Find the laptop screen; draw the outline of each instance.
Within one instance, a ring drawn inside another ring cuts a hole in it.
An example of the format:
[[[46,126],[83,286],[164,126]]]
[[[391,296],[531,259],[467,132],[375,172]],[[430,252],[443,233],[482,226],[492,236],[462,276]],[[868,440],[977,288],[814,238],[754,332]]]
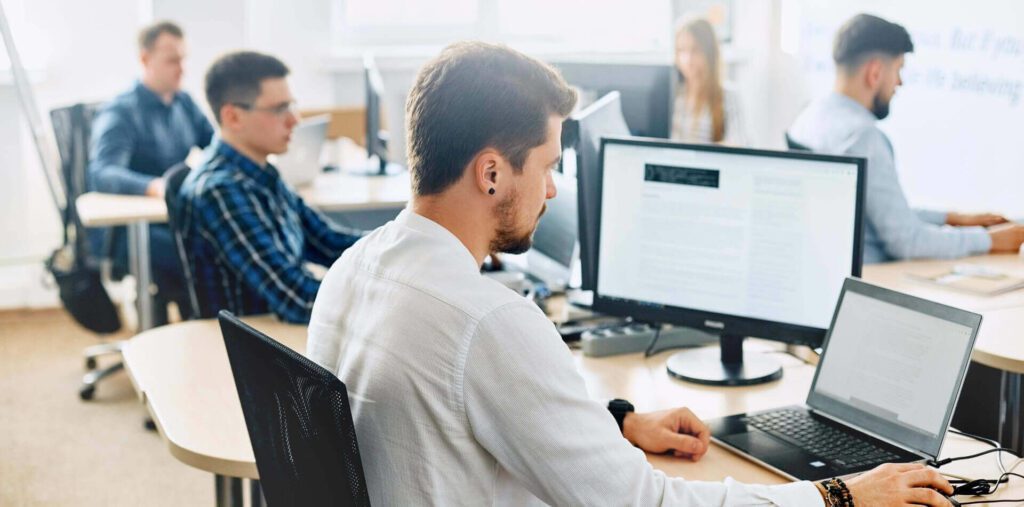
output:
[[[933,457],[938,455],[961,387],[981,319],[979,315],[870,285],[854,279],[846,279],[807,402],[812,408],[892,442]]]

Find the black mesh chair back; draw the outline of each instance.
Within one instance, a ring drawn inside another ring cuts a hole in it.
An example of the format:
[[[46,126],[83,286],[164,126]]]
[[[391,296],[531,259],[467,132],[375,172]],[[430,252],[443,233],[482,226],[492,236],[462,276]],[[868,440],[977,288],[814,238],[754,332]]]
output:
[[[80,224],[74,202],[82,194],[88,191],[88,179],[89,147],[92,122],[101,104],[79,104],[51,110],[50,117],[61,162],[61,180],[65,190],[67,206],[61,211],[65,234],[73,230],[75,255],[84,260],[95,261],[89,255],[88,242]]]
[[[788,149],[792,151],[804,151],[809,152],[813,151],[811,148],[796,141],[790,136],[787,131],[785,134],[785,139]]]
[[[219,320],[251,442],[265,498],[271,507],[294,505],[309,506],[370,505],[346,388],[334,374],[242,322],[228,311],[220,311]]]
[[[194,279],[195,275],[191,268],[181,233],[181,206],[180,189],[185,179],[190,172],[190,167],[183,162],[170,167],[163,175],[165,182],[165,199],[168,215],[168,224],[171,231],[178,257],[185,280],[188,293],[190,308],[181,309],[182,317],[187,320],[195,319],[200,317],[200,311]]]

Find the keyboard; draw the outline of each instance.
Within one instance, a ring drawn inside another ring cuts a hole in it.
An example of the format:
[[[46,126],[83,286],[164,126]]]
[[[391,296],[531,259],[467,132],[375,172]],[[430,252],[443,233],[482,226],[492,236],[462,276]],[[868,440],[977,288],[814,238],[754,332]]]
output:
[[[900,457],[855,434],[819,420],[804,411],[792,410],[780,410],[747,417],[747,423],[754,427],[800,448],[823,460],[831,461],[840,467],[852,469],[869,468],[885,463],[897,461]]]

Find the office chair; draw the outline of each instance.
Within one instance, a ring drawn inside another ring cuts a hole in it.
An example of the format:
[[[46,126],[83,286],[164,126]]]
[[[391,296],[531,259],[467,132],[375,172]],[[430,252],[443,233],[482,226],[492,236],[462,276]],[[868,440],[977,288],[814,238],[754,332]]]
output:
[[[346,386],[331,372],[245,324],[228,311],[221,311],[218,316],[260,477],[264,495],[270,506],[297,505],[370,505],[358,447]]]
[[[179,194],[181,186],[190,171],[189,166],[183,162],[170,167],[163,175],[165,182],[165,199],[168,215],[168,223],[176,248],[187,290],[190,308],[179,308],[183,320],[192,320],[200,317],[200,312],[194,278],[181,234],[180,224],[181,220],[181,201]]]
[[[88,190],[87,178],[88,154],[92,123],[93,119],[99,108],[99,104],[86,104],[81,103],[49,111],[61,162],[61,176],[67,202],[66,209],[60,210],[65,230],[73,232],[68,239],[74,257],[82,270],[94,270],[104,273],[99,279],[110,279],[109,243],[103,244],[103,231],[86,229],[81,226],[74,203],[77,198]],[[87,347],[84,351],[86,371],[79,393],[83,400],[93,399],[97,382],[124,368],[122,361],[97,371],[97,357],[113,354],[120,354],[125,341],[120,340]],[[120,320],[101,285],[95,280],[94,296],[106,299],[96,304],[82,315],[69,306],[69,312],[86,327],[102,334],[116,331],[120,326]],[[94,254],[103,251],[103,256]]]
[[[813,151],[811,148],[796,141],[787,133],[784,134],[787,147],[790,151],[805,151],[809,152]]]

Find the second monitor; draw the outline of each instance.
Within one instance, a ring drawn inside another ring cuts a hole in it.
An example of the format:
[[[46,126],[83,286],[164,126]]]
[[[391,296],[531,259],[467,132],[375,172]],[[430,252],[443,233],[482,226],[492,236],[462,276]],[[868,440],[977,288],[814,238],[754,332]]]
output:
[[[820,347],[845,277],[861,274],[861,230],[865,159],[684,144],[632,138],[602,141],[598,212],[597,265],[594,310],[606,314],[630,316],[639,320],[688,326],[721,334],[721,350],[682,351],[668,360],[669,373],[680,378],[704,384],[739,385],[769,381],[781,377],[781,367],[768,357],[743,356],[742,341],[748,336]]]

